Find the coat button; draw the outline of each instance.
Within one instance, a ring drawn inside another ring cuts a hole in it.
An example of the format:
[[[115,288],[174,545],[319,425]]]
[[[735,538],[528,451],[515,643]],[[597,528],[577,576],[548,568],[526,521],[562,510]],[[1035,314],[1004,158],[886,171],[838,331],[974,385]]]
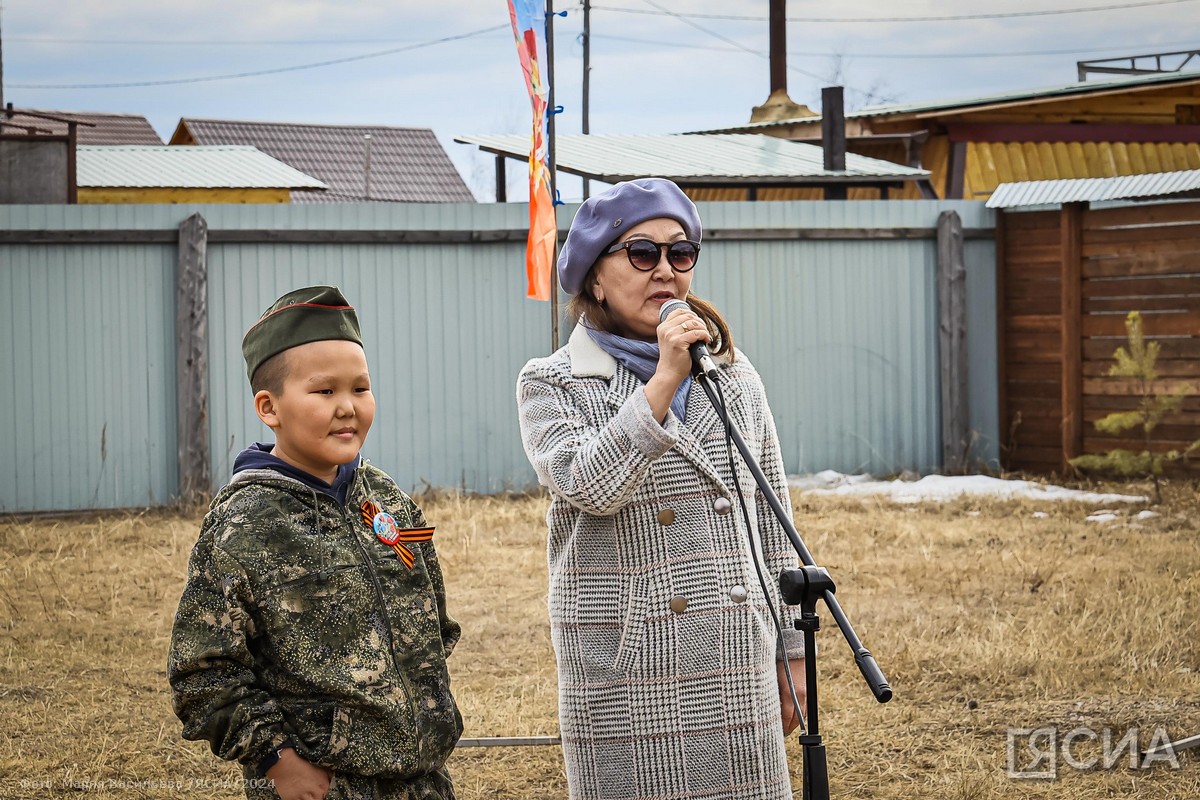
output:
[[[722,496],[715,499],[713,506],[715,513],[722,516],[730,513],[731,509],[731,501],[727,498]]]
[[[748,591],[743,585],[734,585],[729,592],[729,597],[731,601],[737,604],[744,603],[748,598]]]
[[[664,508],[658,512],[657,519],[660,524],[664,526],[668,526],[674,523],[676,514],[671,508]]]
[[[677,595],[672,597],[669,602],[670,609],[677,614],[683,613],[686,609],[688,605],[688,600],[686,597]]]

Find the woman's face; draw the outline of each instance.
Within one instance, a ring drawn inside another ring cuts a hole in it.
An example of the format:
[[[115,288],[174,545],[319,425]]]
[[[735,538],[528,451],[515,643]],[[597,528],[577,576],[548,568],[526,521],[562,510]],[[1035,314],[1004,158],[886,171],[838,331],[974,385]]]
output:
[[[591,288],[596,299],[606,307],[617,330],[611,331],[630,338],[651,341],[656,340],[661,306],[671,299],[684,299],[688,294],[694,271],[677,272],[669,265],[664,248],[660,248],[660,256],[654,268],[643,272],[633,267],[625,249],[601,256],[594,274],[594,281]],[[674,219],[660,218],[644,222],[630,229],[617,243],[643,239],[658,243],[670,243],[686,239],[686,235],[680,223]]]

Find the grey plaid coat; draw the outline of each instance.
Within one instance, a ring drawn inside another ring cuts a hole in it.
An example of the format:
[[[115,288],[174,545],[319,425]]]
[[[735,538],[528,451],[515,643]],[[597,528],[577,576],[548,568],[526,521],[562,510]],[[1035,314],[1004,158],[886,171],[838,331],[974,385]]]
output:
[[[571,798],[791,798],[776,676],[777,644],[767,602],[780,609],[789,657],[803,655],[803,643],[791,623],[800,609],[779,605],[777,583],[780,570],[799,561],[736,450],[731,468],[719,419],[700,388],[693,385],[684,422],[669,413],[665,425],[655,421],[639,381],[577,326],[567,346],[548,357],[528,361],[517,381],[517,397],[523,442],[528,458],[553,497],[548,513],[549,611],[558,667],[560,728]],[[721,386],[736,424],[779,497],[788,496],[776,430],[758,373],[740,352],[735,362],[721,364]],[[766,598],[756,577],[748,539],[733,483],[734,473],[749,506],[750,526],[772,594]]]

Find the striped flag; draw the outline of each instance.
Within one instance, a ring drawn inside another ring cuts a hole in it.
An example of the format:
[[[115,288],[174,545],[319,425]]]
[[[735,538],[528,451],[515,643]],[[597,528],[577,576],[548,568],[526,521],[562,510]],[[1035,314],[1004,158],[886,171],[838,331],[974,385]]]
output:
[[[532,105],[532,144],[529,160],[529,196],[530,222],[526,253],[527,298],[549,301],[557,232],[548,161],[547,121],[548,87],[542,77],[539,67],[538,39],[544,39],[545,13],[541,0],[507,0],[519,58]]]

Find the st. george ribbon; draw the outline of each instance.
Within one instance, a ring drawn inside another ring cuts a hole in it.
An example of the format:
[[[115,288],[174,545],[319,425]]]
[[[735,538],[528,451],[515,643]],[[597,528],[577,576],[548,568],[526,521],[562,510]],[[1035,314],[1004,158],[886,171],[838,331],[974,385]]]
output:
[[[713,380],[717,379],[719,374],[714,362],[704,342],[698,341],[688,347],[696,370]],[[665,321],[666,317],[675,310],[681,308],[690,310],[690,306],[685,301],[678,299],[672,299],[663,304],[660,310],[660,323]]]

